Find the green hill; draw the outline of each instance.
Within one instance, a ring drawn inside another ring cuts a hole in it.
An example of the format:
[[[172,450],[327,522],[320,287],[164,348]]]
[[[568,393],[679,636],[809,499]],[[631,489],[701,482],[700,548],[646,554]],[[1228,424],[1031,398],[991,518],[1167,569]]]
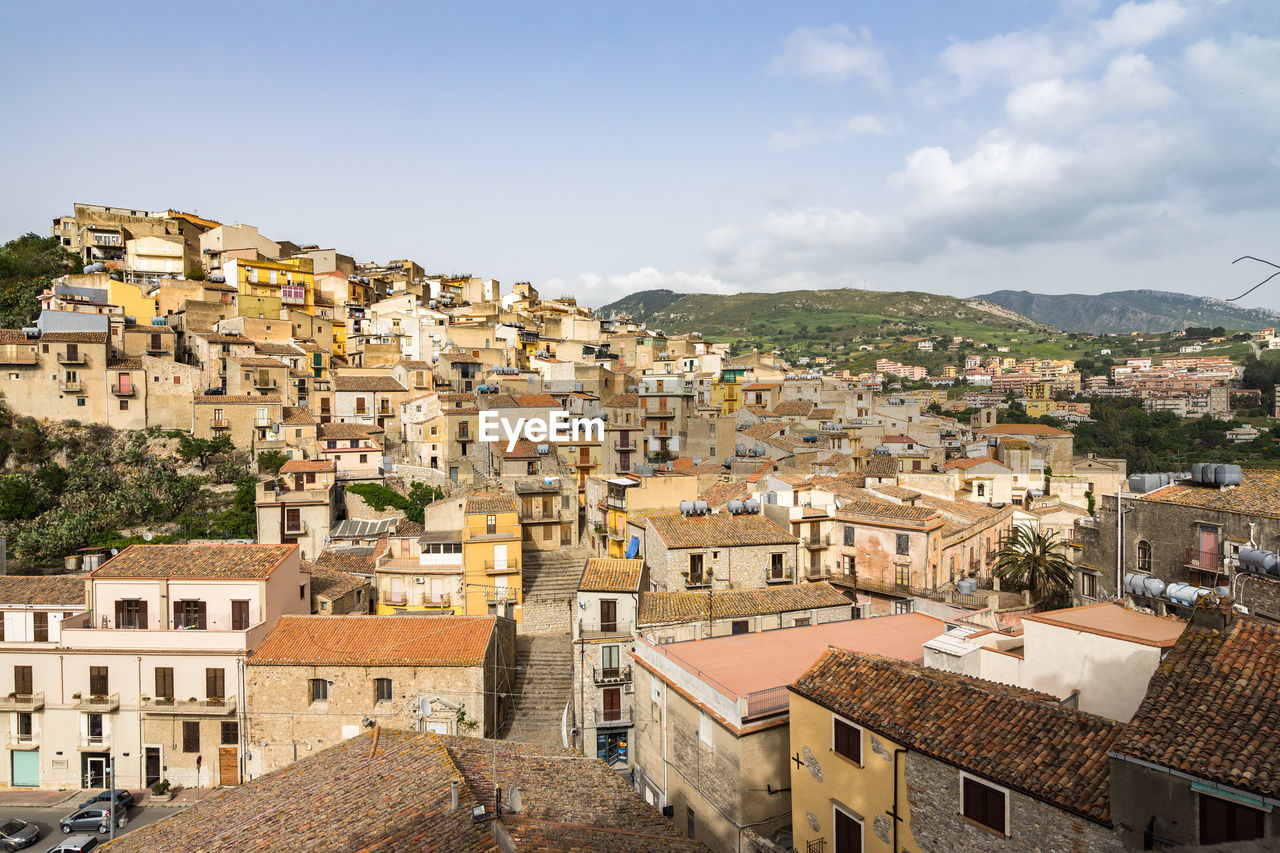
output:
[[[1150,290],[1117,291],[1098,294],[1038,294],[1025,291],[1004,290],[984,295],[980,298],[1035,319],[1051,322],[1064,330],[1097,334],[1171,331],[1194,327],[1223,327],[1230,330],[1251,330],[1274,326],[1280,322],[1280,313],[1266,309],[1247,308],[1216,299],[1185,294]]]

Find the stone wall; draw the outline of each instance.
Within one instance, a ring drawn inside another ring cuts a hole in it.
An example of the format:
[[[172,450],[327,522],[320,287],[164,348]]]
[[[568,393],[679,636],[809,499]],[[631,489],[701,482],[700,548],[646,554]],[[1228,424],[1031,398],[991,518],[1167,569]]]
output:
[[[918,846],[923,850],[985,852],[1032,851],[1039,853],[1103,853],[1123,850],[1118,832],[1104,826],[1015,791],[1009,791],[1007,836],[997,834],[968,821],[960,812],[960,770],[914,751],[909,751],[906,758],[905,769],[910,814],[909,829]]]

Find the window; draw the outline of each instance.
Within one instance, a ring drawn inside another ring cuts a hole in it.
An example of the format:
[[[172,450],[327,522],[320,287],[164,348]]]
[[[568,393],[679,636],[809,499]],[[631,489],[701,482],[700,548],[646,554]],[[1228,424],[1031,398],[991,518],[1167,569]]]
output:
[[[174,671],[172,667],[157,667],[155,670],[155,695],[157,699],[173,699],[174,695]]]
[[[836,753],[856,763],[861,764],[861,752],[862,730],[858,727],[837,718],[833,718],[833,748]]]
[[[855,538],[856,528],[851,525],[845,525],[843,528],[843,541],[845,546],[855,546]]]
[[[985,497],[985,484],[979,482],[976,486],[976,495],[979,497]]]
[[[731,630],[733,635],[750,633],[750,624],[748,620],[737,620],[732,623]]]
[[[553,537],[554,525],[542,525],[543,537],[543,541],[551,541]]]
[[[896,534],[896,554],[903,556],[909,555],[909,544],[910,540],[908,534],[898,533],[900,534]]]
[[[328,701],[329,696],[329,687],[328,682],[324,679],[317,678],[310,680],[310,694],[312,703]]]
[[[299,587],[299,598],[304,600],[307,596],[307,588],[306,584],[300,584]]]
[[[772,553],[770,556],[769,580],[786,580],[786,573],[784,563],[784,555],[781,553]]]
[[[1152,555],[1150,542],[1146,540],[1139,540],[1137,547],[1137,567],[1138,571],[1147,572],[1151,572],[1152,560]]]
[[[895,568],[895,583],[897,586],[910,587],[911,583],[911,574],[909,565],[897,565]]]
[[[36,612],[33,614],[34,620],[34,641],[39,642],[47,642],[49,638],[48,634],[49,614],[45,612]]]
[[[703,567],[704,555],[700,554],[691,554],[689,557],[689,566],[687,578],[687,585],[692,586],[702,585],[705,581]]]
[[[180,600],[174,602],[174,628],[178,630],[184,630],[188,629],[203,630],[207,628],[207,606],[204,601],[192,600]]]
[[[691,839],[695,838],[695,815],[694,810],[690,807],[686,807],[686,834]]]
[[[129,410],[129,401],[123,399],[119,401],[119,410],[124,411]]]
[[[1080,577],[1080,594],[1085,597],[1093,598],[1097,598],[1097,575],[1087,572],[1081,572]]]
[[[496,515],[486,515],[486,535],[492,535],[496,533]]]
[[[199,753],[200,749],[200,726],[199,721],[183,721],[182,726],[182,751],[185,753]]]
[[[1005,790],[993,787],[962,773],[962,812],[965,818],[1000,834],[1006,834],[1006,812],[1007,794]]]
[[[807,626],[811,624],[811,617],[799,617],[795,618],[793,622],[793,626],[799,627],[803,626]]]
[[[131,599],[133,600],[117,600],[115,604],[115,628],[122,629],[144,630],[148,627],[147,612],[147,602],[143,600]]]
[[[834,807],[834,822],[835,838],[834,853],[862,853],[862,826],[861,822],[838,807]]]
[[[89,669],[89,692],[91,696],[104,696],[108,694],[109,688],[108,668],[103,666],[91,666]]]
[[[222,721],[220,727],[220,743],[224,745],[234,745],[238,744],[239,738],[238,721]]]
[[[232,630],[247,630],[249,627],[249,602],[246,600],[233,600],[231,603],[231,624]]]
[[[86,398],[83,396],[79,396],[77,399],[77,406],[82,407],[86,406]]]
[[[1219,798],[1201,794],[1199,798],[1199,836],[1201,844],[1214,844],[1222,842],[1251,840],[1263,837],[1264,825],[1264,813],[1260,810]]]
[[[620,647],[616,645],[606,645],[601,648],[601,675],[606,678],[618,677],[620,669]]]
[[[33,668],[30,666],[14,666],[14,691],[20,695],[30,695],[34,693],[33,686]]]
[[[388,702],[392,701],[393,695],[393,689],[392,680],[388,678],[378,678],[374,680],[375,688],[375,702]]]
[[[209,699],[221,699],[225,698],[225,670],[221,668],[206,668],[206,697]]]

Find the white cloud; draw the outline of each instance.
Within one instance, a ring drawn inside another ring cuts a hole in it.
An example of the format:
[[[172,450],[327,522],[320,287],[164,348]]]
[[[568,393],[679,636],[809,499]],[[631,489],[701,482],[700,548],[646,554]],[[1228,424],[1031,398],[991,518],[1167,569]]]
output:
[[[863,26],[856,33],[843,25],[837,24],[821,28],[801,27],[789,34],[783,41],[782,52],[770,63],[769,72],[777,74],[787,74],[831,82],[838,82],[853,77],[860,77],[876,88],[888,88],[890,77],[888,67],[882,52],[874,43],[869,30]]]
[[[797,119],[790,130],[773,132],[764,144],[769,150],[780,151],[818,144],[843,142],[858,136],[889,134],[890,129],[885,120],[871,114],[863,114],[821,126],[816,126],[807,118]]]
[[[1108,46],[1132,47],[1142,45],[1160,38],[1190,18],[1190,10],[1176,0],[1152,0],[1146,3],[1127,2],[1117,7],[1110,17],[1096,22],[1095,28],[1103,43]]]
[[[1140,54],[1125,54],[1113,60],[1102,77],[1096,80],[1071,80],[1060,77],[1025,84],[1011,91],[1005,102],[1006,112],[1013,121],[1020,123],[1035,123],[1058,128],[1079,128],[1108,117],[1123,114],[1132,116],[1145,114],[1181,101],[1180,96],[1164,83],[1158,70],[1150,59]]]

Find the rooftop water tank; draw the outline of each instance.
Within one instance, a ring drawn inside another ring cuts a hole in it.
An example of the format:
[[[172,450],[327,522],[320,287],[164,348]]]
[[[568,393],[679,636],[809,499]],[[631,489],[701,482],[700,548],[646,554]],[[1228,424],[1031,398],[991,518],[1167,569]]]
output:
[[[682,515],[688,515],[692,513],[694,508],[694,501],[690,500],[683,500],[679,502],[679,510]]]
[[[745,444],[741,443],[737,443],[735,446],[735,452],[736,456],[742,457],[747,455],[747,448]]]
[[[727,507],[730,513],[736,515],[742,512],[743,506],[743,501],[736,499],[729,501]]]
[[[754,498],[750,498],[743,502],[743,510],[747,513],[758,513],[760,508],[759,501]]]
[[[969,594],[975,593],[978,587],[978,583],[976,579],[972,578],[963,578],[957,584],[957,589],[960,593]]]
[[[703,500],[696,500],[694,503],[694,509],[696,514],[705,514],[709,512],[709,505],[707,501]]]

